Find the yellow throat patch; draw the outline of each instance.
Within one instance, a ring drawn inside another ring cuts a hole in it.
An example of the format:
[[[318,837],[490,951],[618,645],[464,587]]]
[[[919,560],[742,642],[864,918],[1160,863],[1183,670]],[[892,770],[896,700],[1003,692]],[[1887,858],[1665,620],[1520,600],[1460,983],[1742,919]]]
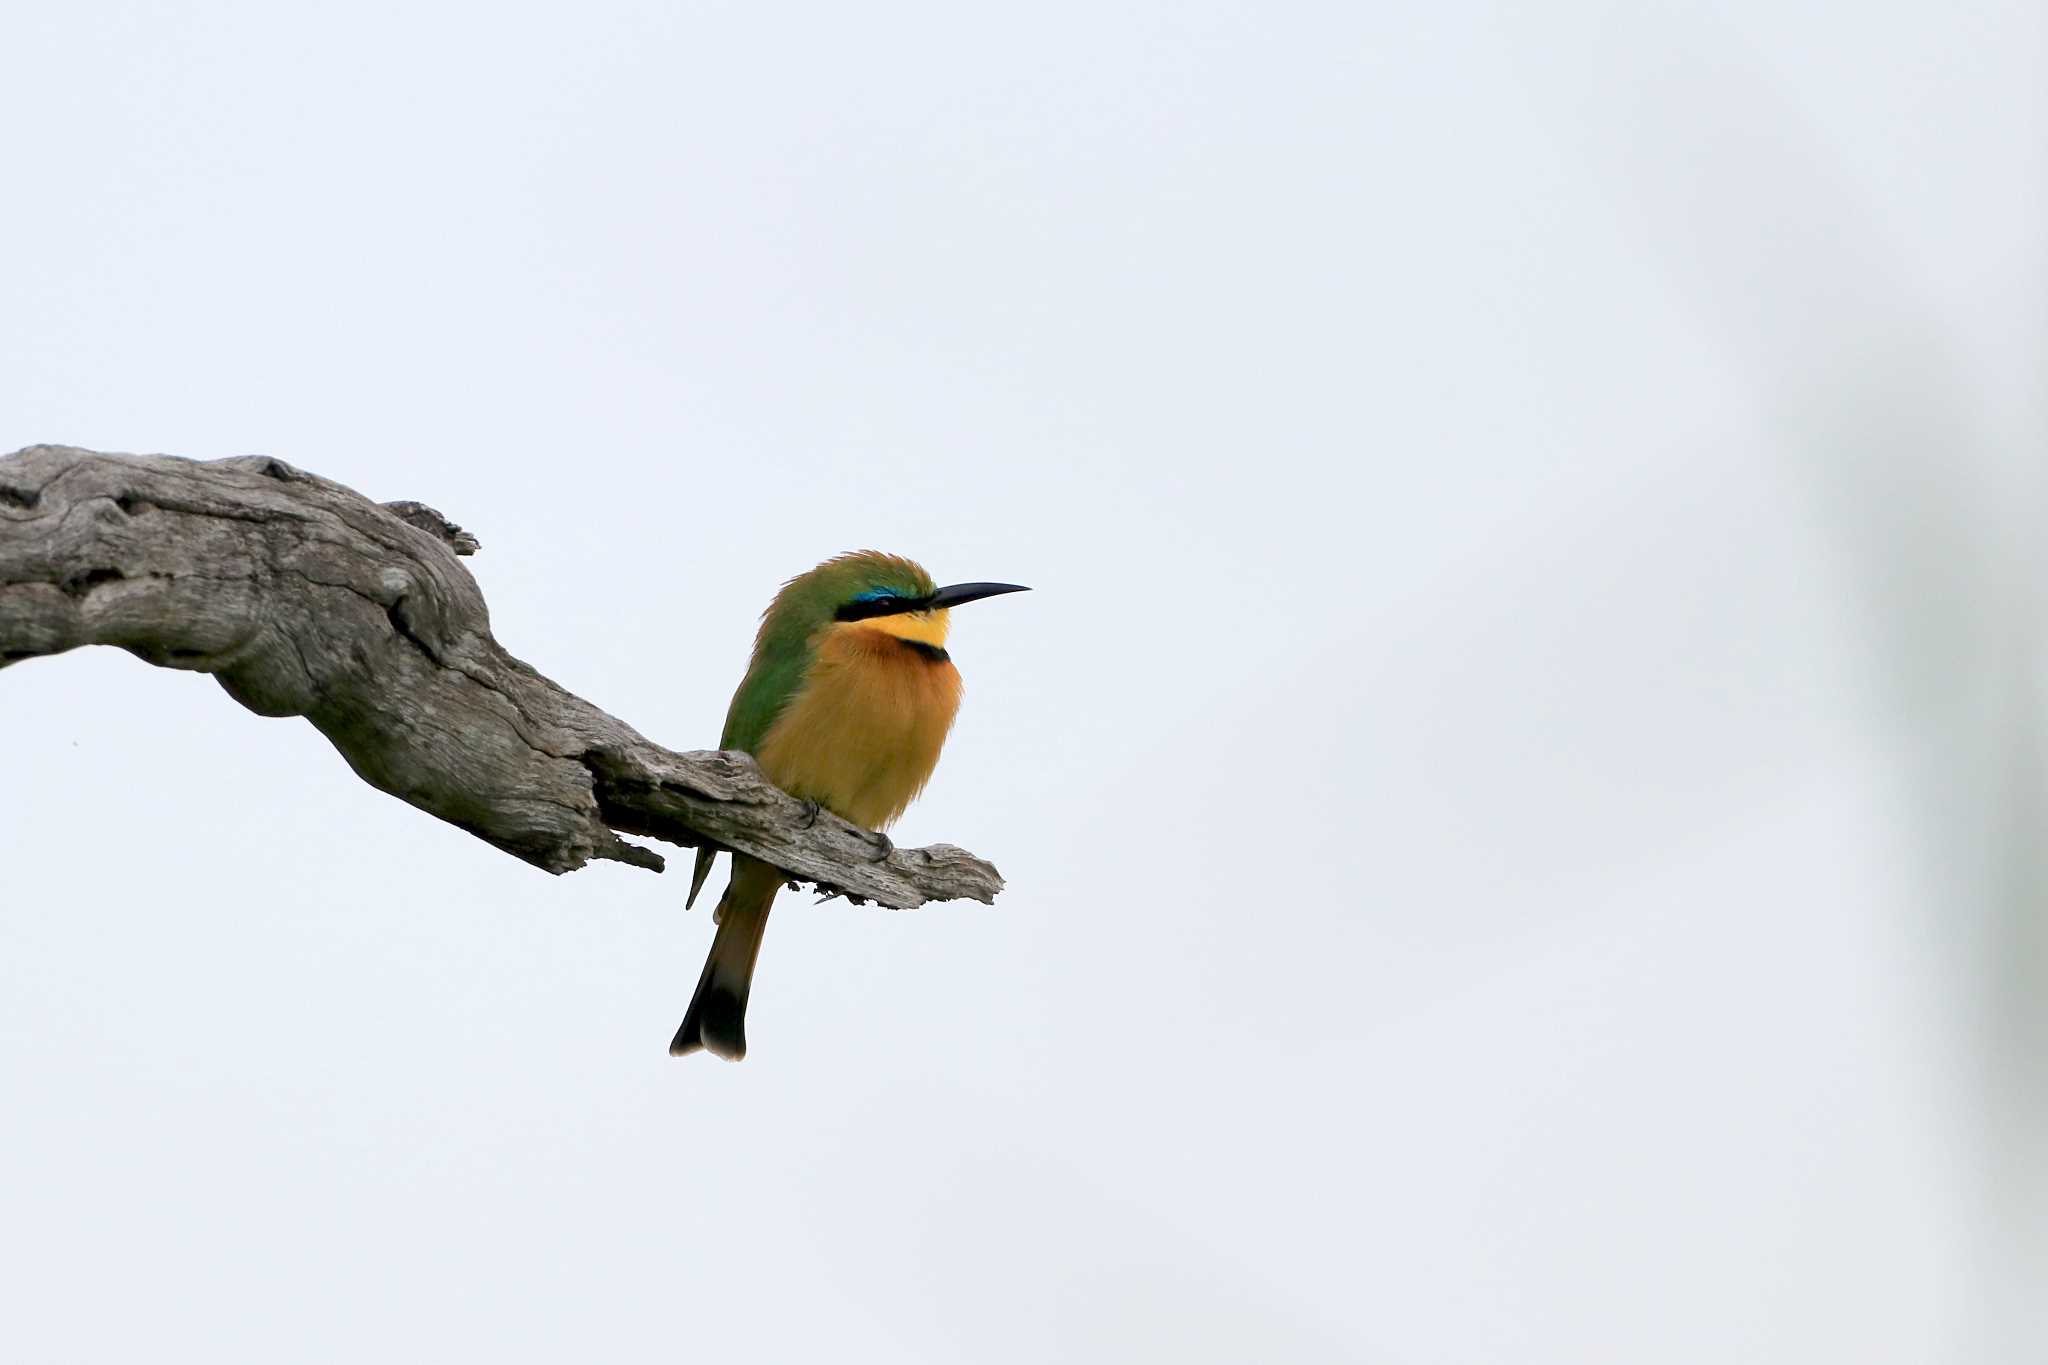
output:
[[[860,628],[872,629],[906,640],[938,648],[944,648],[949,628],[949,610],[941,609],[900,613],[870,618],[853,624]]]

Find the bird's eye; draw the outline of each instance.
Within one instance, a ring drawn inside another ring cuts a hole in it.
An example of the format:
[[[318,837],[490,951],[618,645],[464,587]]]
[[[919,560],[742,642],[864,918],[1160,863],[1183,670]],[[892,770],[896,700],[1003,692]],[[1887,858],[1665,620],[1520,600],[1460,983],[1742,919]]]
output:
[[[835,612],[836,619],[844,621],[866,619],[877,616],[892,614],[904,609],[905,600],[900,593],[890,589],[872,588],[858,593]]]

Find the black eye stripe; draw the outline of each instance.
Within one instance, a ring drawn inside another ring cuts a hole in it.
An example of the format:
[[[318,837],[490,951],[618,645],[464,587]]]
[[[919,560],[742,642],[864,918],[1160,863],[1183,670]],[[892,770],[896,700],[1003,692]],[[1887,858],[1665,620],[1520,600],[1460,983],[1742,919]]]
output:
[[[921,610],[930,599],[923,597],[912,598],[900,597],[881,597],[850,601],[839,606],[834,613],[835,620],[843,622],[861,620],[879,616]]]

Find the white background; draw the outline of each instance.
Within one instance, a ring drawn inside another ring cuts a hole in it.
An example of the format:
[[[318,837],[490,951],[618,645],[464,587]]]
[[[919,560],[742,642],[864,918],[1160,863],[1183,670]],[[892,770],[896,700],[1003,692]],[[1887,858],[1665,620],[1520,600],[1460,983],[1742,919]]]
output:
[[[242,713],[209,681],[94,650],[0,674],[0,1352],[15,1360],[1877,1362],[2040,1361],[2044,1012],[2041,551],[2048,24],[2039,5],[1526,5],[37,5],[0,21],[0,451],[42,440],[206,458],[268,452],[382,498],[424,499],[476,532],[497,635],[518,655],[669,745],[711,746],[761,608],[781,580],[838,550],[871,546],[1038,589],[956,614],[967,703],[936,781],[896,838],[965,844],[1009,878],[1000,903],[895,914],[786,896],[769,931],[741,1067],[664,1055],[712,929],[671,876],[607,865],[553,880],[359,783],[308,725]]]

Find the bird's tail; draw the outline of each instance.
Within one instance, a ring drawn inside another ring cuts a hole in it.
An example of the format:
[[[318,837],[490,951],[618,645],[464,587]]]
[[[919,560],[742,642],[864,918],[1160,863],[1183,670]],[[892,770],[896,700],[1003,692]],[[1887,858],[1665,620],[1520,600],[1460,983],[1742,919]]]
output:
[[[735,854],[732,877],[716,910],[718,928],[694,996],[668,1051],[677,1057],[702,1049],[735,1062],[745,1056],[744,1018],[753,973],[772,902],[783,883],[783,872],[748,856]]]

